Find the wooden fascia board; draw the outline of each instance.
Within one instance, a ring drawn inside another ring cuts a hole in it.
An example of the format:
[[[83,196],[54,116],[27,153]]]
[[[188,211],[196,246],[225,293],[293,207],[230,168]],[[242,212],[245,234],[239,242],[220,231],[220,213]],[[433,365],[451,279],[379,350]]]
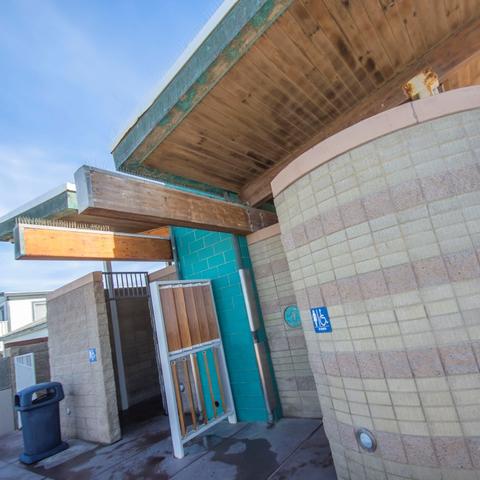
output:
[[[15,250],[15,259],[20,260],[97,260],[120,261],[172,261],[172,251],[170,239],[151,235],[128,234],[96,230],[90,230],[40,225],[18,224],[14,228]]]
[[[151,105],[125,134],[112,151],[117,170],[144,175],[146,167],[142,165],[148,156],[181,122],[188,114],[209,92],[229,70],[251,47],[257,40],[291,4],[293,0],[239,0],[225,16],[186,62],[169,84],[164,88]],[[155,174],[149,171],[149,175]]]
[[[194,194],[165,186],[157,182],[84,166],[75,173],[78,209],[80,214],[93,215],[105,218],[108,225],[108,219],[119,219],[155,222],[159,225],[183,226],[208,230],[221,231],[239,234],[247,234],[277,222],[276,214],[263,210],[246,207],[238,204]]]
[[[441,82],[460,64],[477,55],[480,50],[480,19],[476,18],[438,44],[419,59],[411,64],[391,80],[365,98],[348,112],[341,114],[339,118],[333,121],[328,128],[322,129],[319,134],[295,151],[280,163],[271,168],[245,185],[240,192],[240,199],[249,205],[255,206],[260,204],[272,197],[271,183],[273,179],[283,168],[300,155],[326,138],[364,119],[397,106],[406,101],[401,87],[407,81],[424,68],[430,67],[439,75]]]

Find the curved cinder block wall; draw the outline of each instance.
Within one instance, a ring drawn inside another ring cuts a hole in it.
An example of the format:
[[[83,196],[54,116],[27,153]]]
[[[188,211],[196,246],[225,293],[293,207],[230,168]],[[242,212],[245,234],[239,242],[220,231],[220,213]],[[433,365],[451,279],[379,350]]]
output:
[[[286,323],[284,319],[285,308],[296,303],[291,276],[280,236],[279,224],[275,224],[252,234],[247,237],[248,246],[251,260],[269,347],[270,355],[281,404],[283,416],[290,417],[317,418],[322,416],[313,375],[309,364],[303,329],[299,327],[293,328]]]
[[[315,378],[328,438],[331,444],[338,478],[479,479],[480,467],[480,87],[470,87],[408,104],[366,120],[318,145],[287,167],[272,183],[284,245],[305,332],[310,361]],[[315,334],[309,308],[328,306],[333,333]],[[363,427],[373,432],[379,445],[372,454],[358,448],[354,430]]]

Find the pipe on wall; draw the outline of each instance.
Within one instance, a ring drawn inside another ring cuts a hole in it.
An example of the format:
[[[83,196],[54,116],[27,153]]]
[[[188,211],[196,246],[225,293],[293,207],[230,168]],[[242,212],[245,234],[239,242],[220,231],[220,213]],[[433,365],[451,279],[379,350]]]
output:
[[[250,330],[252,337],[256,360],[259,372],[265,405],[267,412],[269,424],[273,424],[274,420],[273,412],[276,404],[275,397],[275,392],[267,356],[267,351],[265,341],[259,338],[259,332],[261,325],[254,288],[253,281],[250,270],[244,267],[243,261],[241,255],[239,242],[237,235],[232,235],[233,246],[235,253],[236,263],[240,278],[243,296],[248,317]]]

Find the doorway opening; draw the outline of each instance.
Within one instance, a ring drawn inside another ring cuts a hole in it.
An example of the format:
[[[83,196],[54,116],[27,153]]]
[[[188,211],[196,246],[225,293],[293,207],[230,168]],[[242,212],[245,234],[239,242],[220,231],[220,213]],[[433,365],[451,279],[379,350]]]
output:
[[[158,367],[154,334],[152,322],[148,272],[103,272],[103,279],[107,309],[109,333],[115,377],[116,390],[120,424],[123,433],[131,426],[165,414],[164,388],[161,371]]]

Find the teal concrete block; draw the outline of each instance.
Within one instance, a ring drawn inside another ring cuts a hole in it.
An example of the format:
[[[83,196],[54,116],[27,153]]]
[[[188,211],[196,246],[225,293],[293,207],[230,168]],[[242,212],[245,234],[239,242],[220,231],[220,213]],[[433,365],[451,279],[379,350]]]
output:
[[[238,417],[239,421],[265,421],[267,417],[261,386],[260,378],[257,365],[238,273],[232,234],[213,232],[176,227],[173,228],[183,279],[211,279],[216,308],[225,349],[225,353]]]
[[[230,238],[224,238],[219,241],[219,242],[215,244],[214,249],[216,253],[223,253],[232,250],[232,239]]]
[[[223,264],[224,262],[225,264],[225,259],[223,253],[220,253],[208,258],[208,264],[209,268],[213,268]]]
[[[189,251],[190,253],[195,252],[195,254],[201,249],[205,246],[203,237],[199,239],[194,241],[189,244]]]

